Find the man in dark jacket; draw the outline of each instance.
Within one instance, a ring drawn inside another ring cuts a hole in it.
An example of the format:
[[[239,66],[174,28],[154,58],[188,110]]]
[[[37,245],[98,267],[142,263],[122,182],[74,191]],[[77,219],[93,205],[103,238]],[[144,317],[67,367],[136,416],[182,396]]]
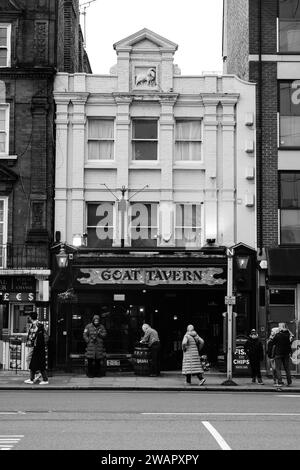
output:
[[[106,336],[106,331],[104,327],[100,322],[100,315],[94,315],[91,323],[86,326],[83,333],[83,337],[87,345],[86,350],[86,357],[88,362],[87,373],[87,377],[97,377],[105,375],[105,369],[103,364],[105,357],[105,349],[103,340]]]
[[[251,369],[252,381],[254,384],[256,381],[256,377],[259,384],[263,385],[260,367],[260,363],[263,359],[263,349],[262,344],[259,339],[258,335],[255,329],[252,329],[249,338],[244,345],[244,349],[249,359]]]
[[[273,344],[275,345],[274,357],[275,355],[275,364],[277,380],[277,385],[284,385],[282,378],[281,371],[282,365],[286,373],[287,383],[289,387],[292,383],[290,368],[290,356],[292,352],[291,345],[291,333],[286,327],[285,323],[279,323],[279,332],[275,336],[273,340]]]

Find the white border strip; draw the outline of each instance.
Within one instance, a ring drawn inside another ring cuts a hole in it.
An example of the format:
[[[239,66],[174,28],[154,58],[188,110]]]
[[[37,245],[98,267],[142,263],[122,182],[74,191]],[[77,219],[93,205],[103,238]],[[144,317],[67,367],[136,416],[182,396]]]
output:
[[[217,442],[223,451],[224,450],[232,450],[230,447],[217,430],[207,421],[202,421],[202,423],[206,428],[212,435]]]

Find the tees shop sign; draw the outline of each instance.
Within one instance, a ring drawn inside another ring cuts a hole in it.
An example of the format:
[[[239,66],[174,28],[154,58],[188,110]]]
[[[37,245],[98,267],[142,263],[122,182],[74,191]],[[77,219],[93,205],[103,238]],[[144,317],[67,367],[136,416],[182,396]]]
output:
[[[171,284],[181,285],[184,284],[199,285],[203,284],[208,285],[217,285],[224,284],[227,280],[223,277],[214,277],[217,275],[222,275],[224,271],[223,268],[208,267],[202,268],[175,268],[169,267],[167,268],[92,268],[81,268],[82,277],[77,277],[77,281],[81,284],[95,285],[100,284],[143,284],[148,285]]]

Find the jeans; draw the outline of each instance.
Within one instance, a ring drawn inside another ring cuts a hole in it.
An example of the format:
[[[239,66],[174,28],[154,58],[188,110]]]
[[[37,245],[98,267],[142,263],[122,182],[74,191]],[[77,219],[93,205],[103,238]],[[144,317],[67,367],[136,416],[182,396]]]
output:
[[[282,365],[286,373],[287,383],[290,384],[292,383],[290,368],[290,357],[291,356],[288,355],[284,356],[276,356],[275,359],[275,363],[277,379],[279,384],[283,384],[281,370]]]

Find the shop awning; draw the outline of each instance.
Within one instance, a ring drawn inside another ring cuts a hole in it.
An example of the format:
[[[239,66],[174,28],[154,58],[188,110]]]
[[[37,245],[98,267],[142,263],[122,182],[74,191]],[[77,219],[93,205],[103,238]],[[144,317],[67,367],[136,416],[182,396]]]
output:
[[[300,248],[294,248],[291,247],[287,248],[268,248],[267,251],[268,272],[270,280],[279,280],[282,282],[300,282]]]

